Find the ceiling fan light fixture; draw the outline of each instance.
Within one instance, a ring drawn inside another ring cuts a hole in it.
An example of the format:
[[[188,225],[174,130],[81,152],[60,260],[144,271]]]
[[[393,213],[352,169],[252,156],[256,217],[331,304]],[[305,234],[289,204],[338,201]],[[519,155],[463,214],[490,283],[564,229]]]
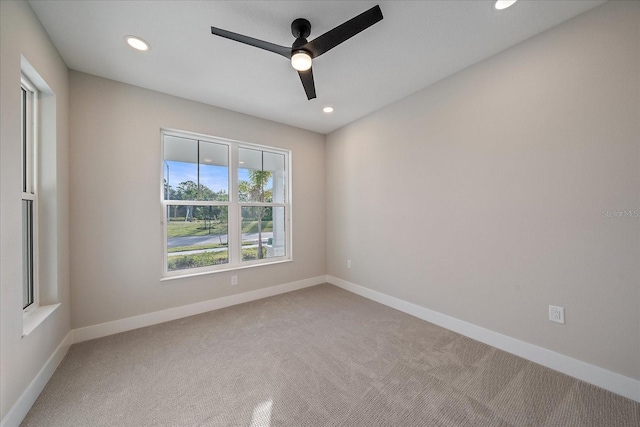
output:
[[[291,57],[291,63],[294,69],[298,71],[306,71],[310,69],[312,65],[312,59],[310,55],[306,51],[302,50],[297,50],[299,51],[295,51]]]
[[[495,10],[503,10],[513,5],[518,0],[497,0],[494,5]]]
[[[298,74],[308,100],[316,99],[316,93],[312,67],[312,60],[339,45],[383,19],[382,13],[379,5],[377,5],[308,42],[307,38],[311,33],[311,23],[305,18],[296,18],[291,25],[291,33],[296,38],[290,48],[212,26],[211,34],[275,53],[288,59]]]
[[[133,36],[129,35],[124,38],[128,45],[137,50],[144,51],[150,50],[150,46],[147,42],[140,38],[135,36]]]

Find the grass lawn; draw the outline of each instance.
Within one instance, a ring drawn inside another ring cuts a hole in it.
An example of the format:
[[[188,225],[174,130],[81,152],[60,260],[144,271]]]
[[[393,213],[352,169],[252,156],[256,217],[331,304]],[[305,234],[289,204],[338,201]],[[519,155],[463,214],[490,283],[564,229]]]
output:
[[[258,221],[251,221],[243,220],[242,225],[242,233],[258,233]],[[262,232],[273,232],[273,221],[262,221]]]
[[[170,253],[199,250],[203,250],[219,248],[228,246],[225,244],[205,244],[201,245],[180,246],[168,248],[167,252]]]
[[[168,257],[168,271],[172,271],[191,268],[195,268],[228,263],[228,255],[227,251],[222,251],[218,252],[205,252],[196,254]],[[258,252],[257,248],[242,249],[242,260],[245,261],[256,259]],[[266,258],[266,248],[263,248],[263,253]]]
[[[227,223],[212,224],[210,223],[205,223],[205,221],[194,220],[193,222],[186,222],[183,220],[178,221],[169,221],[167,228],[167,233],[168,237],[200,236],[204,236],[222,234],[227,234]]]
[[[211,224],[205,224],[205,221],[195,220],[192,222],[186,222],[182,220],[175,221],[173,220],[168,223],[167,230],[167,237],[174,237],[197,236],[205,236],[221,234],[227,234],[227,223]],[[242,222],[242,233],[258,233],[258,225],[257,221],[245,221]],[[269,232],[273,231],[273,221],[262,221],[262,232]]]

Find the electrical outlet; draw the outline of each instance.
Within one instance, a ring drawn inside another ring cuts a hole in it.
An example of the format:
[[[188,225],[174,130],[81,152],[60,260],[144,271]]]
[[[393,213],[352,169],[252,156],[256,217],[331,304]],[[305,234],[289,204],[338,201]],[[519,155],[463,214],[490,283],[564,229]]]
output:
[[[234,286],[238,284],[238,279],[237,275],[233,275],[232,277],[231,275],[231,285]]]
[[[555,306],[549,305],[549,320],[555,322],[559,323],[564,324],[565,322],[564,308],[562,307]]]
[[[348,269],[352,268],[352,265],[351,260],[348,259],[347,262],[347,268],[350,268]]]

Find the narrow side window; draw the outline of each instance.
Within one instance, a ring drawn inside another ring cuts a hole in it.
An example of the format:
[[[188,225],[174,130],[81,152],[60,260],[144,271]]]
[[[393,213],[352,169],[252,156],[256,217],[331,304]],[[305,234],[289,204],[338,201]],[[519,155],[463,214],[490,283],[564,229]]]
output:
[[[21,80],[21,110],[22,194],[21,206],[22,214],[22,252],[23,278],[22,282],[23,308],[25,315],[38,308],[37,281],[37,213],[36,168],[36,150],[37,146],[36,139],[36,112],[37,92],[34,86],[23,76]]]

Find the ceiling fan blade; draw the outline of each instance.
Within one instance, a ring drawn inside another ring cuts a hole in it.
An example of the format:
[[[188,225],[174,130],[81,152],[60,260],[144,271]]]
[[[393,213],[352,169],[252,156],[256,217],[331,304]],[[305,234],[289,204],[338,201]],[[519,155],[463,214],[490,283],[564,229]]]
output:
[[[291,48],[278,45],[268,42],[232,32],[211,26],[211,34],[226,38],[269,51],[283,56],[290,60],[291,54]]]
[[[328,51],[376,23],[383,19],[383,16],[380,7],[377,5],[314,39],[301,47],[311,53],[313,58],[317,57]]]
[[[298,71],[299,75],[307,96],[308,100],[316,98],[315,86],[313,77],[312,68],[307,69],[309,70],[303,71]]]

